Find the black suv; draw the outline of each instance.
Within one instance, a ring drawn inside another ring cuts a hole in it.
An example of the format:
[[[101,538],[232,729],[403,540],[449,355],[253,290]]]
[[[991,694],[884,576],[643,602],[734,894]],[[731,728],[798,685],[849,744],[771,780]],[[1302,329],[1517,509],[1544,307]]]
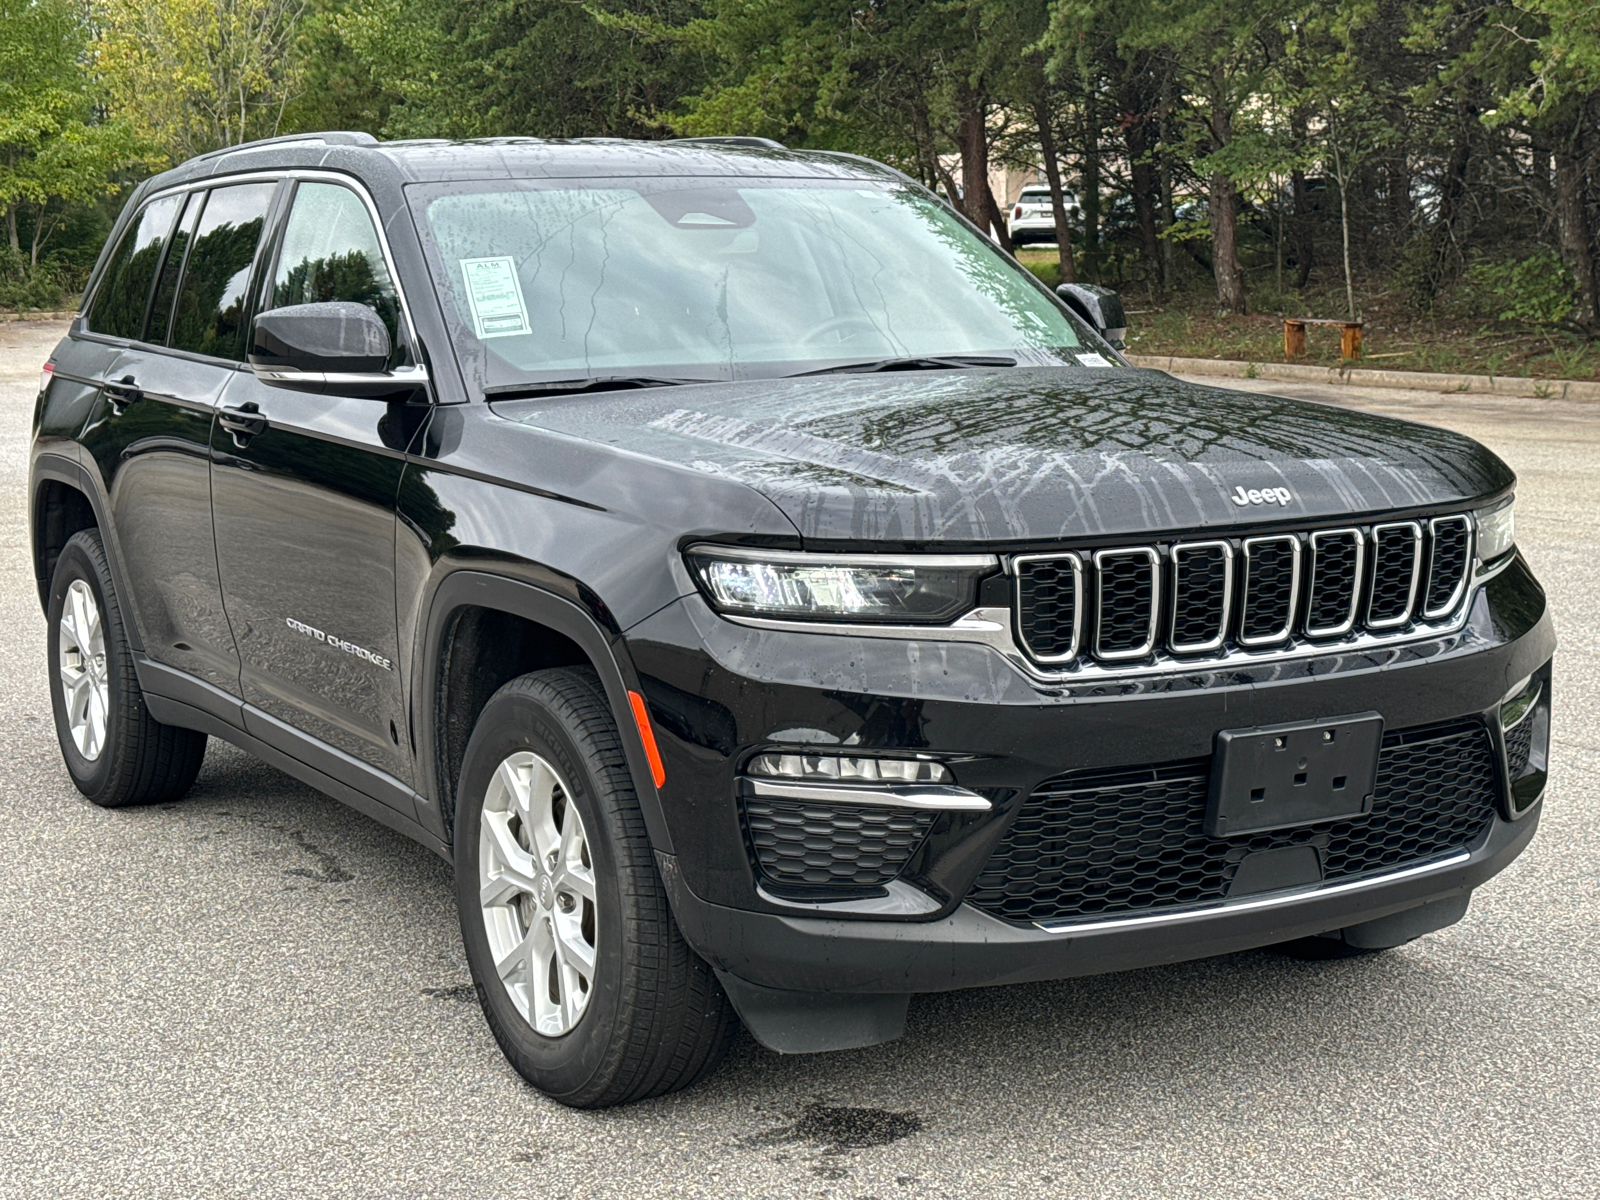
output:
[[[563,1103],[597,1107],[681,1088],[714,1069],[739,1016],[762,1044],[786,1053],[866,1046],[900,1034],[910,994],[1105,972],[1271,945],[1327,955],[1383,950],[1462,918],[1471,894],[1529,844],[1546,776],[1553,635],[1544,595],[1514,544],[1511,471],[1481,445],[1445,431],[1328,407],[1189,385],[1120,357],[1113,296],[1051,292],[910,178],[869,160],[750,141],[379,143],[361,134],[330,134],[249,145],[196,159],[139,186],[113,232],[79,314],[41,379],[30,476],[33,543],[61,750],[79,790],[105,807],[178,798],[197,776],[207,736],[223,737],[452,860],[466,950],[488,1025],[518,1072]]]

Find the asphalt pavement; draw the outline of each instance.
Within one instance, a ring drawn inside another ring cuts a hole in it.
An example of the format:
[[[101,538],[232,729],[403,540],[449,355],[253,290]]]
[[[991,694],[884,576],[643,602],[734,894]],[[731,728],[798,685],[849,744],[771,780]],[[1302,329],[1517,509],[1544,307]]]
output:
[[[1230,381],[1241,387],[1327,399],[1450,426],[1486,441],[1520,473],[1520,541],[1552,595],[1560,637],[1552,782],[1532,849],[1478,895],[1462,924],[1371,960],[1308,964],[1258,952],[1101,978],[914,998],[904,1039],[862,1052],[782,1059],[742,1035],[722,1071],[694,1091],[601,1114],[570,1112],[532,1092],[503,1061],[472,998],[444,862],[233,748],[213,742],[198,784],[181,804],[115,812],[96,810],[73,789],[58,758],[46,694],[45,629],[31,577],[24,505],[28,427],[38,371],[61,326],[0,324],[0,1052],[0,1197],[841,1197],[1573,1197],[1600,1193],[1600,710],[1596,702],[1597,618],[1600,614],[1600,406]]]

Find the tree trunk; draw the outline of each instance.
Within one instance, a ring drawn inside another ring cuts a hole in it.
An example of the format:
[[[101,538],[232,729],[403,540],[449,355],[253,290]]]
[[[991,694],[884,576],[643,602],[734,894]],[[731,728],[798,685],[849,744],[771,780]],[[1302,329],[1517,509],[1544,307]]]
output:
[[[1084,129],[1081,208],[1084,215],[1084,250],[1086,275],[1097,284],[1101,280],[1100,217],[1101,159],[1099,141],[1100,126],[1096,87],[1092,81],[1086,89],[1083,108]]]
[[[6,218],[6,223],[9,245],[10,249],[14,252],[20,253],[20,248],[17,221],[17,207],[14,203],[7,209]]]
[[[1209,209],[1213,240],[1213,268],[1219,308],[1242,316],[1248,311],[1241,267],[1237,256],[1236,237],[1237,199],[1232,179],[1221,172],[1211,175]]]
[[[1219,306],[1226,311],[1240,315],[1248,312],[1242,270],[1237,253],[1237,197],[1232,179],[1223,172],[1213,172],[1210,181],[1209,210],[1213,244],[1213,270]],[[1231,113],[1224,102],[1214,98],[1211,111],[1210,126],[1214,148],[1220,149],[1231,142]],[[1223,95],[1219,80],[1215,97]]]
[[[1172,71],[1162,73],[1157,156],[1161,229],[1170,231],[1175,221],[1172,179],[1172,154],[1165,148],[1171,143],[1170,126],[1173,97]],[[1172,238],[1160,238],[1160,282],[1163,293],[1174,286],[1176,274],[1175,249]]]
[[[1159,138],[1160,94],[1153,84],[1152,61],[1146,53],[1120,68],[1118,97],[1121,110],[1120,124],[1130,166],[1132,193],[1139,228],[1141,251],[1151,275],[1160,278],[1161,270],[1157,209],[1160,191],[1155,156]],[[1119,70],[1115,63],[1108,65],[1111,70]]]
[[[1578,295],[1571,319],[1584,330],[1593,330],[1600,322],[1600,302],[1596,292],[1600,289],[1593,250],[1593,233],[1586,208],[1581,138],[1584,124],[1581,118],[1574,121],[1566,135],[1557,140],[1554,152],[1556,214],[1561,255],[1574,279]]]
[[[1035,99],[1035,116],[1046,177],[1050,192],[1053,218],[1057,239],[1061,282],[1068,283],[1076,281],[1075,268],[1069,227],[1064,200],[1064,193],[1046,93],[1042,86]]]
[[[1310,273],[1314,266],[1315,244],[1311,199],[1304,172],[1297,169],[1290,174],[1294,208],[1293,249],[1297,267],[1296,290],[1304,290],[1308,283]]]
[[[1127,118],[1125,137],[1131,165],[1132,187],[1141,239],[1141,250],[1151,269],[1159,275],[1161,269],[1156,207],[1159,187],[1147,114],[1136,113]]]
[[[986,120],[987,102],[980,96],[968,93],[964,104],[958,131],[963,170],[963,209],[968,218],[981,229],[991,230],[997,243],[1009,253],[1013,248],[1004,217],[996,202],[988,181],[989,158],[988,134]]]

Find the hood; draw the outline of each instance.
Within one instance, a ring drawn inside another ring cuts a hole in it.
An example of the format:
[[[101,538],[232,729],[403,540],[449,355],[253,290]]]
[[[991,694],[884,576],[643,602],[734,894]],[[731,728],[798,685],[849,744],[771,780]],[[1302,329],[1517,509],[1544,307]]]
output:
[[[1025,544],[1333,518],[1460,503],[1499,492],[1515,480],[1506,464],[1473,440],[1436,428],[1325,405],[1191,384],[1154,370],[1063,367],[828,376],[672,387],[494,405],[501,416],[743,483],[765,495],[791,519],[806,541]]]

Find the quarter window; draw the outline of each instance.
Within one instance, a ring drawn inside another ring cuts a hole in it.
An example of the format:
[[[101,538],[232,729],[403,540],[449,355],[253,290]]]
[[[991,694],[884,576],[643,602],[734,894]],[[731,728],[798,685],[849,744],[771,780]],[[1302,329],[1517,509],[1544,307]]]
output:
[[[94,298],[87,324],[92,331],[116,337],[137,339],[141,336],[150,289],[175,216],[182,200],[182,196],[166,196],[149,202],[128,229],[117,248]]]
[[[398,296],[380,248],[375,227],[363,202],[353,191],[338,184],[303,182],[297,188],[285,230],[272,295],[272,307],[338,301],[361,303],[375,310],[387,326],[392,349],[391,365],[398,362],[401,351]]]
[[[215,188],[209,193],[194,236],[174,311],[170,344],[174,348],[242,362],[244,325],[251,268],[276,183],[266,182]]]

